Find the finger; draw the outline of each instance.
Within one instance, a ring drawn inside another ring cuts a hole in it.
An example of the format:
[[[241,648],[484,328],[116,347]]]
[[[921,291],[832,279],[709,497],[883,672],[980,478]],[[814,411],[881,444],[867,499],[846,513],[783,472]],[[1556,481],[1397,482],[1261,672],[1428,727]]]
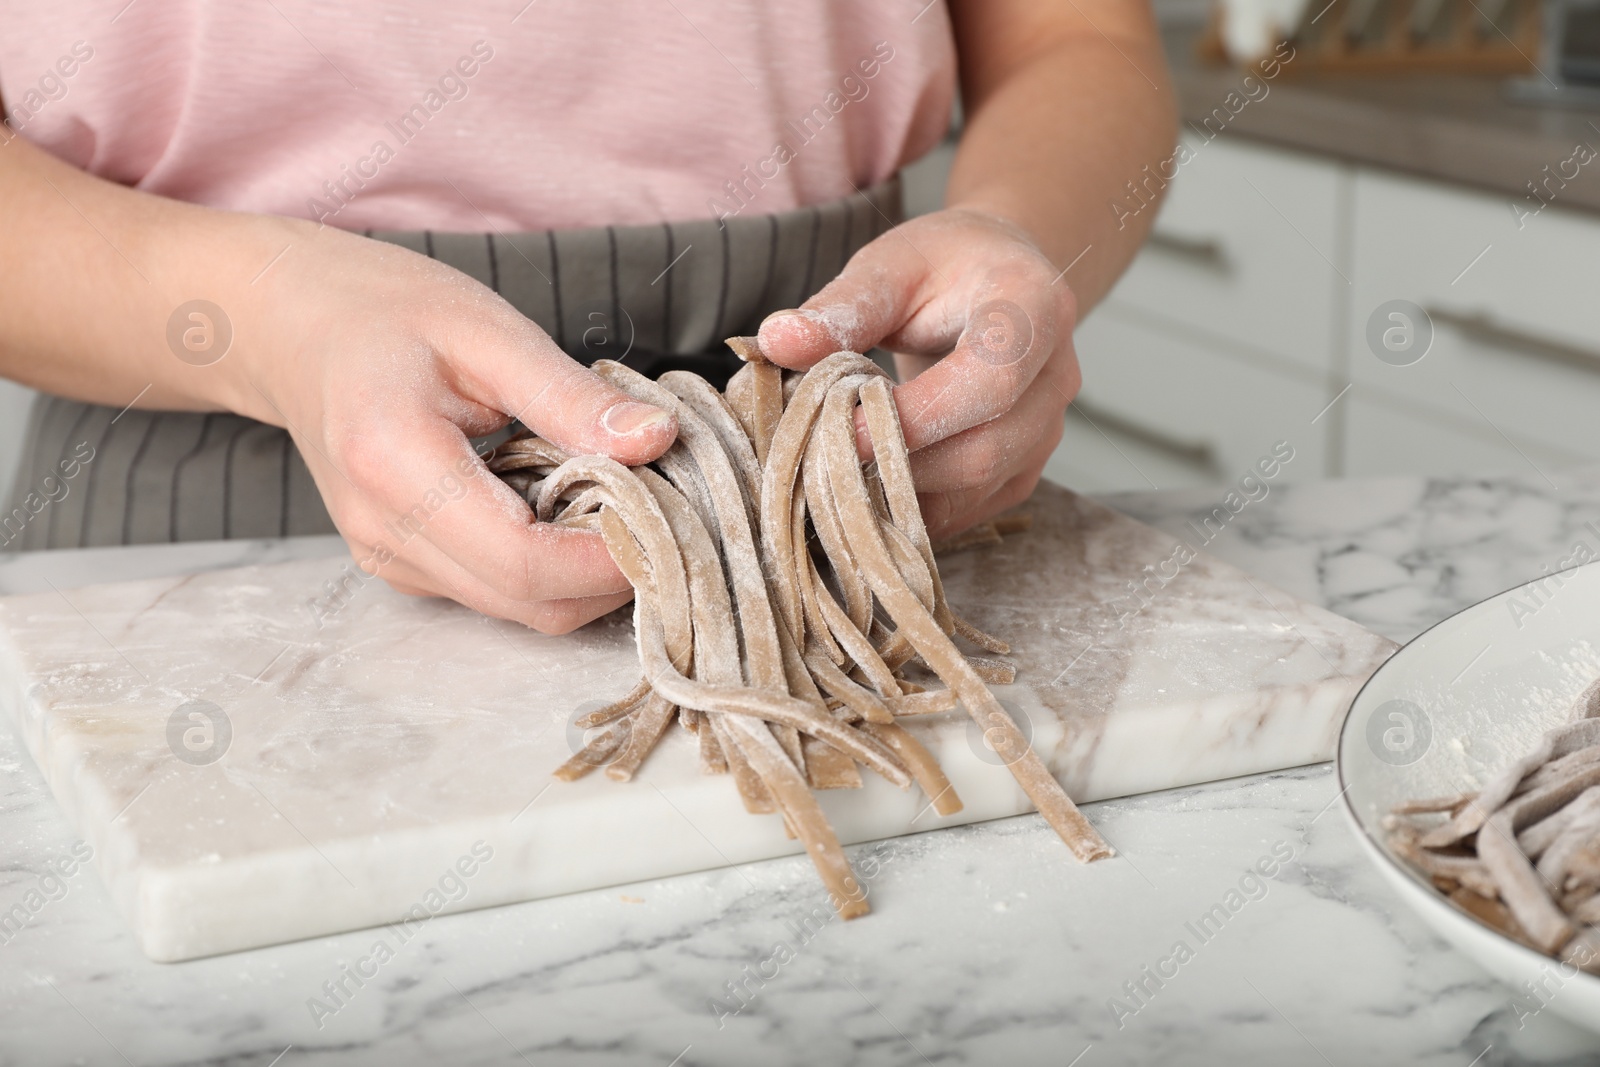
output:
[[[919,492],[919,499],[922,503],[925,523],[947,532],[958,532],[997,513],[1011,503],[997,505],[990,503],[997,495],[1016,489],[1017,478],[1023,479],[1026,487],[1024,498],[1031,491],[1059,440],[1060,432],[1045,435],[1013,469],[1006,471],[984,485],[933,493]]]
[[[910,454],[911,473],[919,491],[934,493],[983,488],[987,491],[1036,462],[1041,466],[1059,442],[1063,432],[1065,403],[1054,390],[1039,388],[1027,390],[1012,409],[1003,416],[967,430]]]
[[[352,532],[356,541],[385,547],[390,555],[429,560],[428,545],[479,581],[495,595],[510,601],[541,601],[619,593],[627,587],[598,534],[538,521],[521,497],[487,470],[460,429],[442,417],[415,417],[402,432],[385,426],[372,433],[351,435],[342,446],[340,459],[351,482],[378,502],[387,517]]]
[[[1062,286],[1011,285],[976,296],[954,350],[918,377],[896,388],[896,400],[909,448],[915,451],[995,418],[1011,409],[1038,375],[1058,343],[1065,346],[1065,381],[1045,380],[1044,387],[1057,390],[1063,408],[1076,392],[1079,378],[1069,336],[1057,337],[1058,324],[1071,324],[1074,311],[1070,293]]]
[[[429,589],[395,580],[386,579],[388,585],[396,591],[408,596],[418,597],[435,598],[443,595]]]
[[[896,351],[893,355],[897,382],[904,383],[910,381],[936,364],[938,357]],[[875,457],[874,448],[864,411],[858,406],[854,413],[857,450],[861,462],[871,462]]]
[[[912,353],[894,352],[894,359],[897,381],[901,383],[909,382],[935,365],[939,361],[937,357],[928,356]]]
[[[626,593],[577,599],[570,599],[547,602],[540,606],[537,616],[530,620],[518,620],[544,634],[557,635],[569,633],[630,603],[634,597],[631,589]]]
[[[892,230],[855,252],[841,273],[798,309],[775,312],[764,320],[758,333],[761,350],[771,360],[790,369],[806,369],[832,353],[843,350],[865,353],[899,328],[916,311],[931,265],[903,235]]]
[[[951,494],[918,494],[930,538],[939,539],[953,535],[991,518],[1030,498],[1043,472],[1041,468],[1017,475],[988,495],[978,490]]]
[[[579,598],[564,598],[538,602],[512,601],[498,595],[444,557],[428,557],[433,546],[426,546],[414,555],[426,557],[421,561],[397,557],[382,566],[379,572],[389,585],[408,595],[450,598],[484,614],[507,619],[549,634],[566,633],[627,603],[632,599],[632,590]]]
[[[631,467],[656,459],[671,445],[678,431],[675,416],[660,408],[633,399],[569,357],[532,323],[499,321],[463,338],[453,338],[445,348],[446,360],[457,375],[462,393],[517,419],[568,452],[608,456]]]

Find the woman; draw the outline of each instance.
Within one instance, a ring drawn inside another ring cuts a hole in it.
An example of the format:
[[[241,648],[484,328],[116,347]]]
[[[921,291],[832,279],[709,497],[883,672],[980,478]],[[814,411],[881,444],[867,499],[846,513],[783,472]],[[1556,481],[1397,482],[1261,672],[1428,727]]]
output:
[[[1131,257],[1153,212],[1122,220],[1107,205],[1144,167],[1169,155],[1175,126],[1154,20],[1143,0],[971,0],[870,4],[809,0],[778,6],[698,0],[647,0],[621,5],[462,0],[439,12],[416,0],[347,6],[289,0],[250,5],[1,1],[0,84],[9,126],[0,159],[0,373],[53,395],[36,406],[12,515],[27,547],[340,531],[363,564],[406,593],[444,596],[551,633],[571,629],[626,602],[631,593],[596,535],[537,524],[517,496],[485,472],[470,442],[517,419],[567,449],[645,463],[670,446],[676,427],[669,413],[627,399],[575,361],[606,354],[646,363],[716,351],[725,335],[755,332],[770,359],[801,369],[837,349],[894,351],[902,383],[896,391],[926,517],[935,535],[965,527],[1027,497],[1061,432],[1062,415],[1080,380],[1070,336],[1077,314],[1102,296]],[[966,121],[943,210],[900,223],[895,173],[944,135],[959,64]],[[68,479],[66,495],[39,511],[25,501],[44,479]]]

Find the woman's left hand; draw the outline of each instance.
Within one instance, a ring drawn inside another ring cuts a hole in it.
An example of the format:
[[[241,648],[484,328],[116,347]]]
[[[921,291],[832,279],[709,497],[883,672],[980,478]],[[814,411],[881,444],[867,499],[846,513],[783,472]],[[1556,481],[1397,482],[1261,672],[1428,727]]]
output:
[[[1019,227],[996,216],[957,207],[918,217],[885,233],[856,253],[839,276],[798,309],[774,313],[763,322],[758,336],[764,355],[783,366],[804,370],[839,349],[862,352],[879,345],[895,353],[902,383],[894,389],[925,520],[932,537],[944,536],[983,521],[1029,497],[1062,434],[1065,410],[1082,381],[1072,342],[1077,303],[1057,268]],[[858,437],[864,457],[870,458],[870,442],[858,411]]]

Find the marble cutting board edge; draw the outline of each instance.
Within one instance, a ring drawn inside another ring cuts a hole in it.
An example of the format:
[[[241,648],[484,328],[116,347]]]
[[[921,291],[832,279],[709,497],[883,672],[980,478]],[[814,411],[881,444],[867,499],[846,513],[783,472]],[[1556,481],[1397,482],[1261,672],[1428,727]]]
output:
[[[95,864],[150,958],[172,961],[521,900],[652,879],[800,852],[772,816],[746,815],[725,778],[699,775],[691,737],[675,727],[635,782],[620,785],[600,775],[552,786],[547,772],[571,752],[570,713],[625,690],[637,673],[628,624],[618,616],[563,639],[498,625],[461,607],[364,588],[328,624],[311,630],[308,606],[343,561],[310,560],[0,599],[0,702],[69,818],[95,849]],[[1393,644],[1201,553],[1164,592],[1136,614],[1105,609],[1114,593],[1172,551],[1174,538],[1048,484],[1031,500],[1035,531],[941,561],[952,603],[977,624],[1012,640],[1020,682],[997,689],[1058,777],[1082,802],[1327,760],[1343,709]],[[960,711],[910,722],[941,763],[967,806],[952,818],[936,816],[918,791],[901,792],[870,773],[862,789],[820,794],[841,840],[851,843],[1024,813],[1032,806]],[[234,746],[217,763],[193,767],[169,755],[166,730],[172,709],[192,698],[230,708]],[[493,854],[464,877],[452,876],[475,847]]]

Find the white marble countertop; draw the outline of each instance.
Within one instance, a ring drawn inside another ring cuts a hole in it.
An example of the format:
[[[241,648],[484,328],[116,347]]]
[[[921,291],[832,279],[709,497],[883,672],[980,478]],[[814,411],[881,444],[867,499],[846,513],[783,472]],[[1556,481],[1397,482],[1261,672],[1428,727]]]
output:
[[[1518,1022],[1509,991],[1425,931],[1360,857],[1336,807],[1331,764],[1090,805],[1090,814],[1124,859],[1084,868],[1071,863],[1036,815],[852,848],[877,900],[873,915],[856,923],[805,921],[825,900],[803,856],[431,920],[381,964],[370,960],[370,930],[170,966],[145,960],[92,872],[73,867],[75,841],[29,757],[1,732],[0,914],[21,900],[43,901],[19,930],[0,926],[0,1064],[649,1064],[967,1064],[1282,1063],[1470,1065],[1600,1063],[1600,1042],[1546,1013]],[[1600,469],[1541,478],[1349,481],[1280,486],[1241,513],[1210,548],[1250,572],[1398,640],[1556,563],[1576,540],[1600,541]],[[137,576],[150,560],[136,549],[0,558],[0,592]],[[1219,504],[1222,489],[1116,496],[1109,503],[1169,530]],[[185,564],[195,569],[329,551],[327,542],[184,547]],[[1240,888],[1246,900],[1224,927],[1202,941],[1186,925]],[[317,1022],[308,1001],[326,997],[324,983],[343,983],[340,1011]],[[1256,883],[1246,873],[1276,855],[1275,877]],[[1136,981],[1148,991],[1135,1001],[1123,986]],[[1175,941],[1191,950],[1172,964]]]

